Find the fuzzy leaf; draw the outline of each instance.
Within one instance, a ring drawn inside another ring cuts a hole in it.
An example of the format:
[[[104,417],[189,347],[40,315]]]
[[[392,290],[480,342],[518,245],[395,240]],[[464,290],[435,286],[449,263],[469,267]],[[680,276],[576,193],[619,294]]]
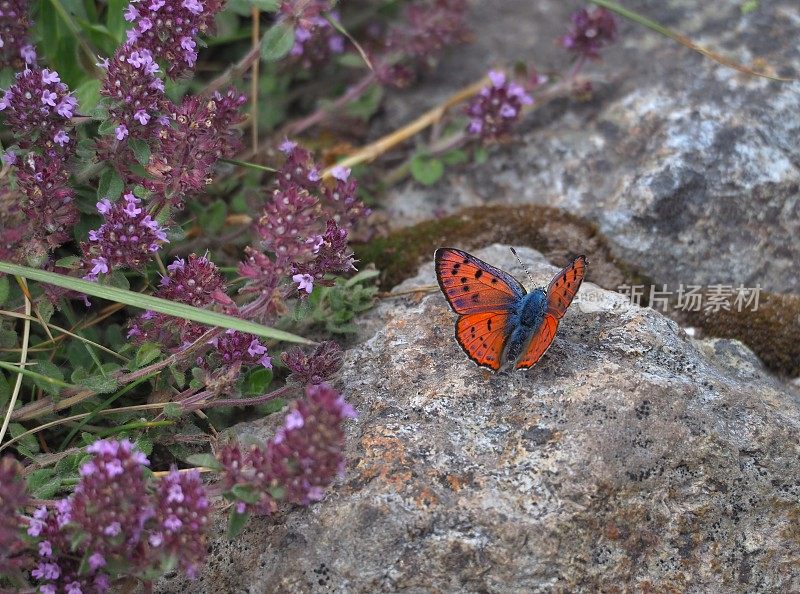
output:
[[[194,454],[187,457],[185,461],[192,466],[210,468],[216,470],[221,470],[222,466],[217,458],[213,455],[209,453],[202,453],[198,454]]]
[[[294,44],[294,28],[288,22],[278,22],[271,27],[263,36],[261,44],[261,58],[266,62],[277,61],[286,56],[292,48]]]
[[[412,175],[415,180],[424,185],[429,186],[434,184],[441,178],[444,173],[444,165],[441,160],[429,157],[422,154],[417,154],[412,159],[410,165],[410,170]]]
[[[250,513],[248,510],[241,514],[236,512],[235,508],[232,508],[229,518],[227,534],[229,540],[233,540],[241,534],[245,527],[250,517]]]

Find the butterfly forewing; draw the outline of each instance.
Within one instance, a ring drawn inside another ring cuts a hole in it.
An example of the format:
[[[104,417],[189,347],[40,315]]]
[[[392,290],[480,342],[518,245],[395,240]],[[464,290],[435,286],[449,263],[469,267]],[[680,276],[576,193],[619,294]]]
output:
[[[561,319],[569,306],[580,287],[585,275],[586,265],[586,260],[585,256],[581,255],[554,277],[548,287],[547,293],[548,299],[548,304],[547,313],[551,315],[557,319]]]
[[[435,264],[438,283],[448,302],[455,312],[461,314],[485,311],[495,311],[509,308],[525,294],[525,290],[519,282],[506,273],[463,251],[451,248],[438,248],[435,253]]]

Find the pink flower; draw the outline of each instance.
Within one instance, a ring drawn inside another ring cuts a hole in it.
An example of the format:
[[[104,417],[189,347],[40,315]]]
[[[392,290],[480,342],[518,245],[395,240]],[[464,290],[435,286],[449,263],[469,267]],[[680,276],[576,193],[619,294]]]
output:
[[[291,277],[293,281],[298,284],[298,290],[301,291],[305,290],[309,294],[312,292],[314,279],[311,275],[307,274],[296,274]]]

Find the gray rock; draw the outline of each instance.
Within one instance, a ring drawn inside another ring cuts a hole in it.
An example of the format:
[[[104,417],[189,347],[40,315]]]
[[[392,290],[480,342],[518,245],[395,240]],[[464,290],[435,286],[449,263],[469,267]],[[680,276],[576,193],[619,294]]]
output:
[[[800,592],[800,394],[770,378],[754,355],[737,341],[695,341],[660,313],[631,305],[621,296],[586,283],[564,318],[551,350],[531,371],[495,375],[470,363],[452,338],[454,317],[439,291],[388,299],[364,316],[364,342],[347,351],[341,388],[361,414],[348,428],[348,473],[321,504],[253,521],[241,539],[229,545],[221,536],[213,543],[212,562],[196,584],[165,580],[158,591],[359,593],[366,592]],[[524,274],[506,247],[495,245],[476,254],[522,279]],[[556,270],[529,249],[519,250],[538,284],[545,285]],[[397,290],[433,285],[432,263]],[[273,429],[255,424],[246,428],[267,437]]]
[[[779,292],[800,292],[800,279],[795,268],[800,256],[800,86],[741,75],[641,27],[623,21],[619,44],[605,51],[605,62],[586,68],[607,77],[590,103],[561,99],[528,117],[513,145],[497,148],[484,166],[461,168],[430,189],[403,183],[382,201],[395,226],[432,218],[434,214],[487,203],[534,203],[558,206],[596,222],[617,253],[656,281],[677,288],[678,284],[742,284]],[[566,57],[552,41],[564,28],[569,12],[581,4],[508,0],[499,11],[496,3],[476,2],[472,10],[477,42],[449,55],[420,90],[392,97],[384,130],[397,127],[485,72],[488,64],[510,64],[519,59],[535,61],[543,70],[564,68]],[[783,75],[796,76],[800,70],[800,50],[796,42],[800,5],[795,0],[761,0],[757,12],[742,16],[740,0],[700,3],[636,1],[625,4],[744,64],[762,60]]]

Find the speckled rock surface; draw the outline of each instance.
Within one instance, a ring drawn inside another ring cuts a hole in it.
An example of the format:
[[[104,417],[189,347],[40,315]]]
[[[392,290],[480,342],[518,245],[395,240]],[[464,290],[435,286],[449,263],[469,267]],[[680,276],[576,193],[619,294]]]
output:
[[[491,202],[548,204],[580,214],[595,222],[619,254],[657,282],[676,286],[680,283],[762,285],[767,291],[800,293],[800,278],[795,269],[800,253],[800,86],[743,76],[639,26],[623,21],[619,44],[606,51],[604,63],[587,67],[606,78],[588,104],[563,99],[542,108],[527,118],[515,143],[495,150],[486,165],[456,169],[430,189],[406,182],[388,194],[383,202],[393,224],[404,225],[457,209]],[[533,60],[542,70],[564,68],[567,58],[552,42],[563,29],[569,13],[581,2],[510,0],[501,3],[474,2],[472,20],[477,31],[475,44],[451,53],[418,91],[392,96],[384,129],[398,127],[465,84],[481,76],[488,63],[510,64],[519,59]],[[757,11],[743,16],[740,0],[700,3],[681,0],[630,0],[625,4],[744,64],[758,64],[789,77],[800,73],[800,47],[795,40],[800,20],[800,4],[793,0],[762,0]]]
[[[454,317],[439,292],[386,300],[363,317],[363,343],[347,351],[341,386],[361,415],[348,426],[348,471],[323,502],[306,509],[290,509],[272,518],[255,520],[239,541],[229,545],[222,535],[213,542],[210,565],[195,584],[170,579],[159,584],[159,592],[305,592],[320,593],[405,592],[800,592],[800,393],[770,378],[750,351],[734,340],[695,341],[659,313],[629,305],[622,296],[585,283],[546,357],[530,371],[496,376],[470,363],[452,339]],[[478,256],[525,278],[507,247],[496,245],[477,252]],[[538,284],[544,285],[556,270],[530,249],[519,250]],[[431,263],[399,289],[433,284]],[[273,429],[254,424],[242,430],[269,435]]]

